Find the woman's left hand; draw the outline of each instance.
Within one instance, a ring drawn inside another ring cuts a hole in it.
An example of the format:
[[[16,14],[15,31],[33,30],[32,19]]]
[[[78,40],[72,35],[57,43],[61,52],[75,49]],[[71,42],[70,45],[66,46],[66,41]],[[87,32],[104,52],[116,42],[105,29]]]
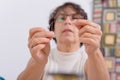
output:
[[[101,50],[99,49],[100,47],[100,43],[102,34],[101,27],[101,26],[88,20],[85,20],[81,19],[76,21],[75,20],[75,25],[78,27],[79,31],[80,43],[83,43],[85,46],[86,51],[88,55],[88,56],[93,54],[97,52],[95,51]]]

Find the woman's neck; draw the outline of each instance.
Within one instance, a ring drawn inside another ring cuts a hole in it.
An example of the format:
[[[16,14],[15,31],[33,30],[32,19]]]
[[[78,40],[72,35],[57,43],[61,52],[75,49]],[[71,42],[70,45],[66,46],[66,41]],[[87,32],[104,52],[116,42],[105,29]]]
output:
[[[63,52],[73,52],[79,49],[80,48],[80,44],[76,44],[72,43],[74,44],[66,43],[57,43],[57,46],[58,50],[62,51]]]

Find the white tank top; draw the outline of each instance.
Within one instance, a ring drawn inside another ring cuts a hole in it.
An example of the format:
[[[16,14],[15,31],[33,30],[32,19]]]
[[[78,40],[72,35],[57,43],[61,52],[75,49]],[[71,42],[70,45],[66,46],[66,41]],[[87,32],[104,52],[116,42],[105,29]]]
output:
[[[65,73],[63,72],[68,73],[74,73],[79,74],[79,73],[84,75],[84,79],[85,79],[85,75],[84,70],[85,63],[88,57],[86,52],[85,51],[85,47],[83,46],[81,47],[77,50],[78,51],[67,53],[58,51],[58,50],[59,49],[55,48],[50,51],[49,60],[48,58],[48,63],[46,65],[44,75],[42,80],[51,80],[50,79],[50,78],[48,79],[47,74],[48,73],[54,73],[61,72]]]

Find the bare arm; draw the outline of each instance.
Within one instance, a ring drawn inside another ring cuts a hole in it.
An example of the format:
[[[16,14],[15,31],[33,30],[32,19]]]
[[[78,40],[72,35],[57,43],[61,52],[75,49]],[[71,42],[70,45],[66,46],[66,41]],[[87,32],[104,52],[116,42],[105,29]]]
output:
[[[41,80],[41,78],[43,74],[43,72],[45,65],[44,63],[40,65],[40,64],[37,63],[31,58],[25,70],[19,75],[18,80]]]
[[[87,71],[85,71],[87,75],[88,80],[110,80],[110,78],[107,67],[105,63],[105,61],[103,57],[101,52],[99,50],[93,55],[88,57],[88,59],[85,65],[85,70]]]

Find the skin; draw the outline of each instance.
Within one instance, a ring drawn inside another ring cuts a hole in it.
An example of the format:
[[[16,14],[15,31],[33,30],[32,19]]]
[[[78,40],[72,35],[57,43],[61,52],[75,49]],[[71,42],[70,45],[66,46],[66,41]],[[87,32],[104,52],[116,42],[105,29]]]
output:
[[[25,70],[18,76],[18,80],[41,80],[42,76],[44,72],[44,67],[48,60],[48,56],[50,51],[50,40],[54,37],[56,38],[57,42],[57,47],[60,51],[65,52],[73,52],[80,48],[80,43],[82,43],[85,45],[85,49],[88,55],[88,58],[85,64],[85,73],[87,77],[87,80],[110,80],[109,74],[103,57],[101,52],[100,51],[99,46],[100,48],[100,42],[102,34],[101,29],[99,25],[92,22],[88,20],[84,20],[82,19],[71,21],[70,17],[67,17],[64,22],[60,22],[56,21],[55,24],[55,28],[54,32],[51,32],[39,27],[32,28],[29,33],[28,46],[32,57],[31,58]],[[64,10],[59,12],[62,13],[72,14],[76,12],[72,9],[73,8],[68,7],[67,7],[63,9]]]

